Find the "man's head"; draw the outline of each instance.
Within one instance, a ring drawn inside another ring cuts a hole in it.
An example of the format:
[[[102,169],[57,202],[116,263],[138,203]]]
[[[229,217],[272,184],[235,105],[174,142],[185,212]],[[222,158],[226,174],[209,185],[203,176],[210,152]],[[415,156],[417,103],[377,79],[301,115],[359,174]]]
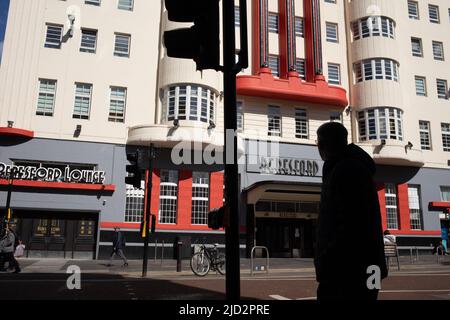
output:
[[[317,132],[317,143],[322,160],[326,161],[340,156],[344,151],[348,143],[347,139],[348,137],[348,132],[346,128],[340,123],[336,122],[329,122],[320,126]]]
[[[114,231],[117,232],[121,231],[120,230],[120,229],[117,225],[115,228],[114,226]]]

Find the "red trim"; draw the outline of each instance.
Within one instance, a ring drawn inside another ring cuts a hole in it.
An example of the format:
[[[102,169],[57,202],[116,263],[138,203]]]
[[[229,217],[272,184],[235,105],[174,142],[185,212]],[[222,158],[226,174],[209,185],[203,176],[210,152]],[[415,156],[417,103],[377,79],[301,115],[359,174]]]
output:
[[[193,185],[192,171],[179,171],[178,197],[177,210],[177,227],[184,229],[190,229],[192,225],[191,223],[192,211],[192,183]]]
[[[389,229],[390,233],[394,235],[408,235],[427,236],[441,236],[441,232],[440,230],[436,231],[420,230],[393,230]]]
[[[304,34],[305,56],[305,74],[307,82],[314,82],[315,80],[314,52],[313,26],[312,7],[312,0],[304,0],[303,6],[304,12],[303,11],[304,17]]]
[[[298,101],[329,105],[345,108],[348,104],[347,94],[345,88],[334,86],[329,86],[327,82],[320,78],[318,78],[316,83],[307,83],[296,77],[289,77],[289,79],[275,79],[271,74],[269,69],[262,68],[259,76],[237,76],[237,94],[242,95],[284,100]]]
[[[279,12],[278,16],[279,22],[279,69],[280,75],[279,73],[280,78],[284,79],[288,79],[288,49],[287,14],[286,2],[286,0],[278,1],[279,6],[278,10]]]
[[[222,207],[223,205],[223,193],[224,173],[222,172],[212,172],[210,176],[211,183],[210,184],[210,210]]]
[[[450,214],[450,202],[447,202],[443,201],[439,202],[435,201],[437,202],[430,202],[429,205],[429,209],[432,210],[448,210]]]
[[[386,207],[385,190],[385,186],[383,182],[376,182],[376,186],[378,194],[379,203],[380,207],[381,217],[383,230],[386,230],[387,228],[387,218]]]
[[[408,184],[398,184],[397,186],[398,196],[399,228],[402,231],[407,231],[411,230],[410,217],[409,199],[408,192]]]
[[[40,181],[22,180],[13,180],[13,186],[21,187],[38,188],[58,189],[75,190],[103,191],[111,192],[115,192],[115,185],[110,184],[110,185],[89,184],[75,183],[51,182]],[[7,185],[9,184],[8,180],[0,179],[0,185]]]
[[[154,169],[156,170],[153,170],[152,181],[152,185],[151,206],[151,213],[156,215],[156,227],[158,227],[159,216],[159,212],[160,182],[160,171],[159,169]]]
[[[34,138],[34,131],[27,130],[23,129],[15,128],[4,127],[0,127],[0,136],[16,136],[26,138],[30,138],[30,139]]]

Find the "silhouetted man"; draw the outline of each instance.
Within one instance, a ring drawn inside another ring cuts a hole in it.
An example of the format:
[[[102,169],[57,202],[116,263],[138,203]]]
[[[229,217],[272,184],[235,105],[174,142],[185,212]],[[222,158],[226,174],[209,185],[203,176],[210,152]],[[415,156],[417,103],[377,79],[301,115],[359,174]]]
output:
[[[378,289],[370,290],[366,282],[374,273],[367,270],[369,266],[379,266],[380,281],[387,276],[387,271],[385,261],[380,209],[376,190],[372,176],[375,172],[375,164],[371,157],[358,146],[347,143],[348,132],[342,124],[335,122],[331,122],[323,125],[317,130],[318,138],[317,142],[321,158],[325,161],[323,169],[323,181],[318,228],[317,250],[315,259],[316,275],[319,286],[317,293],[318,301],[346,299],[376,300],[378,295]]]
[[[113,250],[111,254],[109,262],[106,266],[111,266],[114,256],[119,256],[124,262],[123,266],[126,267],[128,266],[128,263],[123,251],[125,248],[126,243],[125,238],[125,237],[121,232],[119,227],[114,227],[113,244]]]

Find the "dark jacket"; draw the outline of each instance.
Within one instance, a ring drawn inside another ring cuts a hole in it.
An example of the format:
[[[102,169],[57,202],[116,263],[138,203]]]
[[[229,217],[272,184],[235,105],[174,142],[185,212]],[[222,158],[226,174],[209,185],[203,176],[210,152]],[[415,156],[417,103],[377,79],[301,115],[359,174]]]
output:
[[[125,239],[124,235],[119,231],[117,232],[115,232],[113,238],[113,248],[116,250],[123,250],[125,247],[126,242]]]
[[[13,253],[15,250],[15,245],[14,247],[15,240],[15,236],[13,232],[6,232],[6,233],[2,238],[0,241],[0,253]]]
[[[376,265],[380,267],[382,279],[388,275],[385,261],[381,217],[377,193],[373,178],[375,171],[375,164],[371,157],[363,150],[354,144],[350,144],[339,158],[325,162],[323,170],[323,181],[318,228],[318,240],[315,261],[317,282],[326,282],[343,280],[347,282],[366,282],[371,274],[367,274],[367,268],[372,265]]]

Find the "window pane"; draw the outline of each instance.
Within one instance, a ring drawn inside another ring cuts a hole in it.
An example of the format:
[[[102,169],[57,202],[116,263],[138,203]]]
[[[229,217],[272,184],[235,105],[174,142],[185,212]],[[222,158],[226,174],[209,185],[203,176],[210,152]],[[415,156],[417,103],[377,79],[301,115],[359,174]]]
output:
[[[114,55],[116,56],[125,57],[129,57],[130,35],[122,35],[116,34],[115,39],[115,46]]]
[[[118,9],[126,10],[131,11],[133,10],[133,0],[119,0],[118,7]]]
[[[39,79],[39,87],[38,102],[37,106],[36,115],[47,116],[53,116],[55,101],[56,90],[56,86],[57,80],[53,80]]]
[[[62,26],[52,25],[47,25],[47,31],[45,45],[46,48],[58,48],[58,50],[61,46],[63,28]]]

